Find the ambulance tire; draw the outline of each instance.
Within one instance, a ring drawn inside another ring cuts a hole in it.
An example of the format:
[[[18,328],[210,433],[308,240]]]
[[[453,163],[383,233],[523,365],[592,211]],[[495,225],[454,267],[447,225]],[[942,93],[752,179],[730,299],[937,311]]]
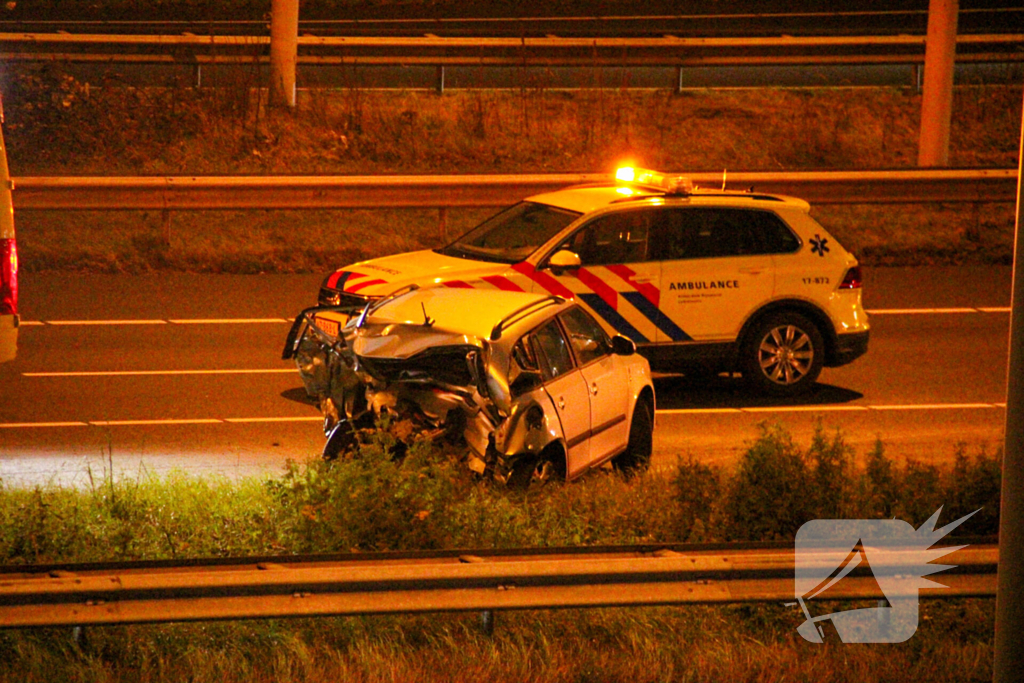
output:
[[[811,389],[822,370],[825,354],[824,340],[816,325],[803,315],[788,310],[770,314],[755,324],[741,348],[744,379],[756,390],[765,394],[782,397],[799,395]]]
[[[649,466],[653,448],[653,413],[650,401],[647,397],[642,395],[635,405],[630,427],[628,444],[625,451],[611,460],[614,468],[628,477],[645,471]]]

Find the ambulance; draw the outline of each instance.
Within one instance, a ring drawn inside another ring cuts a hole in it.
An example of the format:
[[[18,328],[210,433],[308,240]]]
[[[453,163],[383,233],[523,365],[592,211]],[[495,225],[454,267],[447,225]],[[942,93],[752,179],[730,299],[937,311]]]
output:
[[[611,335],[620,334],[632,340],[655,372],[709,375],[738,372],[759,392],[779,396],[795,395],[812,388],[823,367],[841,366],[863,355],[868,347],[869,323],[862,304],[862,275],[857,259],[809,215],[809,203],[793,197],[744,191],[696,188],[686,177],[635,168],[621,168],[608,183],[575,186],[530,197],[505,209],[446,246],[363,261],[331,272],[322,283],[317,301],[323,306],[359,308],[406,285],[540,293],[559,296],[582,305]]]

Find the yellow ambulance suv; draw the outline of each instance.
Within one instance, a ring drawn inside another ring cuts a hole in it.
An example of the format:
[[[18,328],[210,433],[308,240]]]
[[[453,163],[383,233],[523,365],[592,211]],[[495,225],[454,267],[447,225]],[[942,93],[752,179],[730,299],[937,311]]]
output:
[[[611,333],[630,337],[655,372],[700,374],[739,373],[757,390],[777,396],[795,395],[812,387],[823,367],[847,364],[867,352],[869,328],[861,297],[862,274],[857,260],[809,215],[809,203],[788,196],[696,188],[684,177],[625,167],[607,184],[576,186],[528,198],[504,210],[443,248],[406,253],[361,262],[336,270],[324,279],[318,297],[320,305],[360,307],[405,285],[548,293],[579,302]]]

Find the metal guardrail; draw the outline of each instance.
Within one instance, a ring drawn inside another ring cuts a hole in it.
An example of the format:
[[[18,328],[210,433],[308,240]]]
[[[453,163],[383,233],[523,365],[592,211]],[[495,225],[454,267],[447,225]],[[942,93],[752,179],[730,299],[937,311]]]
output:
[[[72,566],[46,571],[14,567],[0,567],[0,628],[137,623],[198,620],[454,611],[790,601],[794,599],[795,554],[792,548],[751,548],[736,550],[665,549],[645,552],[628,548],[598,554],[584,549],[564,549],[556,553],[532,554],[522,550],[442,557],[380,557],[239,564],[237,560],[188,566],[123,565],[105,569]],[[941,560],[956,567],[931,577],[948,588],[921,590],[921,598],[990,597],[996,594],[997,545],[977,545],[955,551]],[[830,589],[829,599],[879,599],[885,597],[870,570],[857,569]],[[892,572],[900,563],[875,569]]]
[[[13,197],[16,210],[151,210],[408,208],[489,207],[509,205],[527,196],[548,192],[571,185],[610,181],[610,174],[549,174],[543,175],[385,176],[39,177],[15,177]],[[928,170],[783,172],[728,172],[726,179],[728,189],[753,189],[759,193],[791,194],[815,204],[913,203],[930,202],[1011,202],[1016,200],[1017,169],[942,169]],[[698,187],[722,187],[722,173],[694,173],[688,175]]]
[[[925,35],[854,36],[680,37],[670,35],[658,37],[477,37],[327,36],[299,35],[300,64],[552,66],[699,66],[817,64],[923,63]],[[4,62],[51,60],[90,62],[166,63],[249,63],[268,60],[269,36],[30,33],[0,33],[0,57]],[[957,37],[957,60],[961,62],[1015,62],[1024,60],[1024,33],[966,34]]]

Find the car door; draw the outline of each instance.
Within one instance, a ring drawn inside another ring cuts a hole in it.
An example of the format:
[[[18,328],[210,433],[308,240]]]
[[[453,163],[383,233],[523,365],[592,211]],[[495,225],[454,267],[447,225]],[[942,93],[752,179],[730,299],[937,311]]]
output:
[[[629,426],[626,419],[629,402],[629,385],[628,370],[620,357],[612,353],[611,341],[599,324],[581,308],[576,307],[567,311],[560,316],[590,395],[590,445],[589,462],[584,466],[591,466],[608,459],[622,451],[627,446]]]
[[[589,388],[584,377],[576,366],[568,343],[556,318],[554,318],[532,333],[531,338],[544,382],[544,388],[553,402],[560,421],[566,445],[567,474],[571,477],[590,462],[590,442],[589,438],[591,425]]]
[[[580,268],[548,269],[552,276],[564,287],[610,332],[624,335],[639,344],[652,343],[661,336],[682,340],[689,338],[660,312],[661,264],[649,257],[649,237],[659,213],[658,208],[644,207],[599,216],[572,234],[561,247],[578,255],[582,264]]]
[[[736,338],[746,317],[774,295],[774,262],[759,239],[753,214],[760,212],[730,207],[685,207],[668,210],[652,242],[651,256],[662,263],[662,289],[661,310],[692,339],[698,341],[730,341]],[[675,341],[664,334],[658,338],[659,343]]]

